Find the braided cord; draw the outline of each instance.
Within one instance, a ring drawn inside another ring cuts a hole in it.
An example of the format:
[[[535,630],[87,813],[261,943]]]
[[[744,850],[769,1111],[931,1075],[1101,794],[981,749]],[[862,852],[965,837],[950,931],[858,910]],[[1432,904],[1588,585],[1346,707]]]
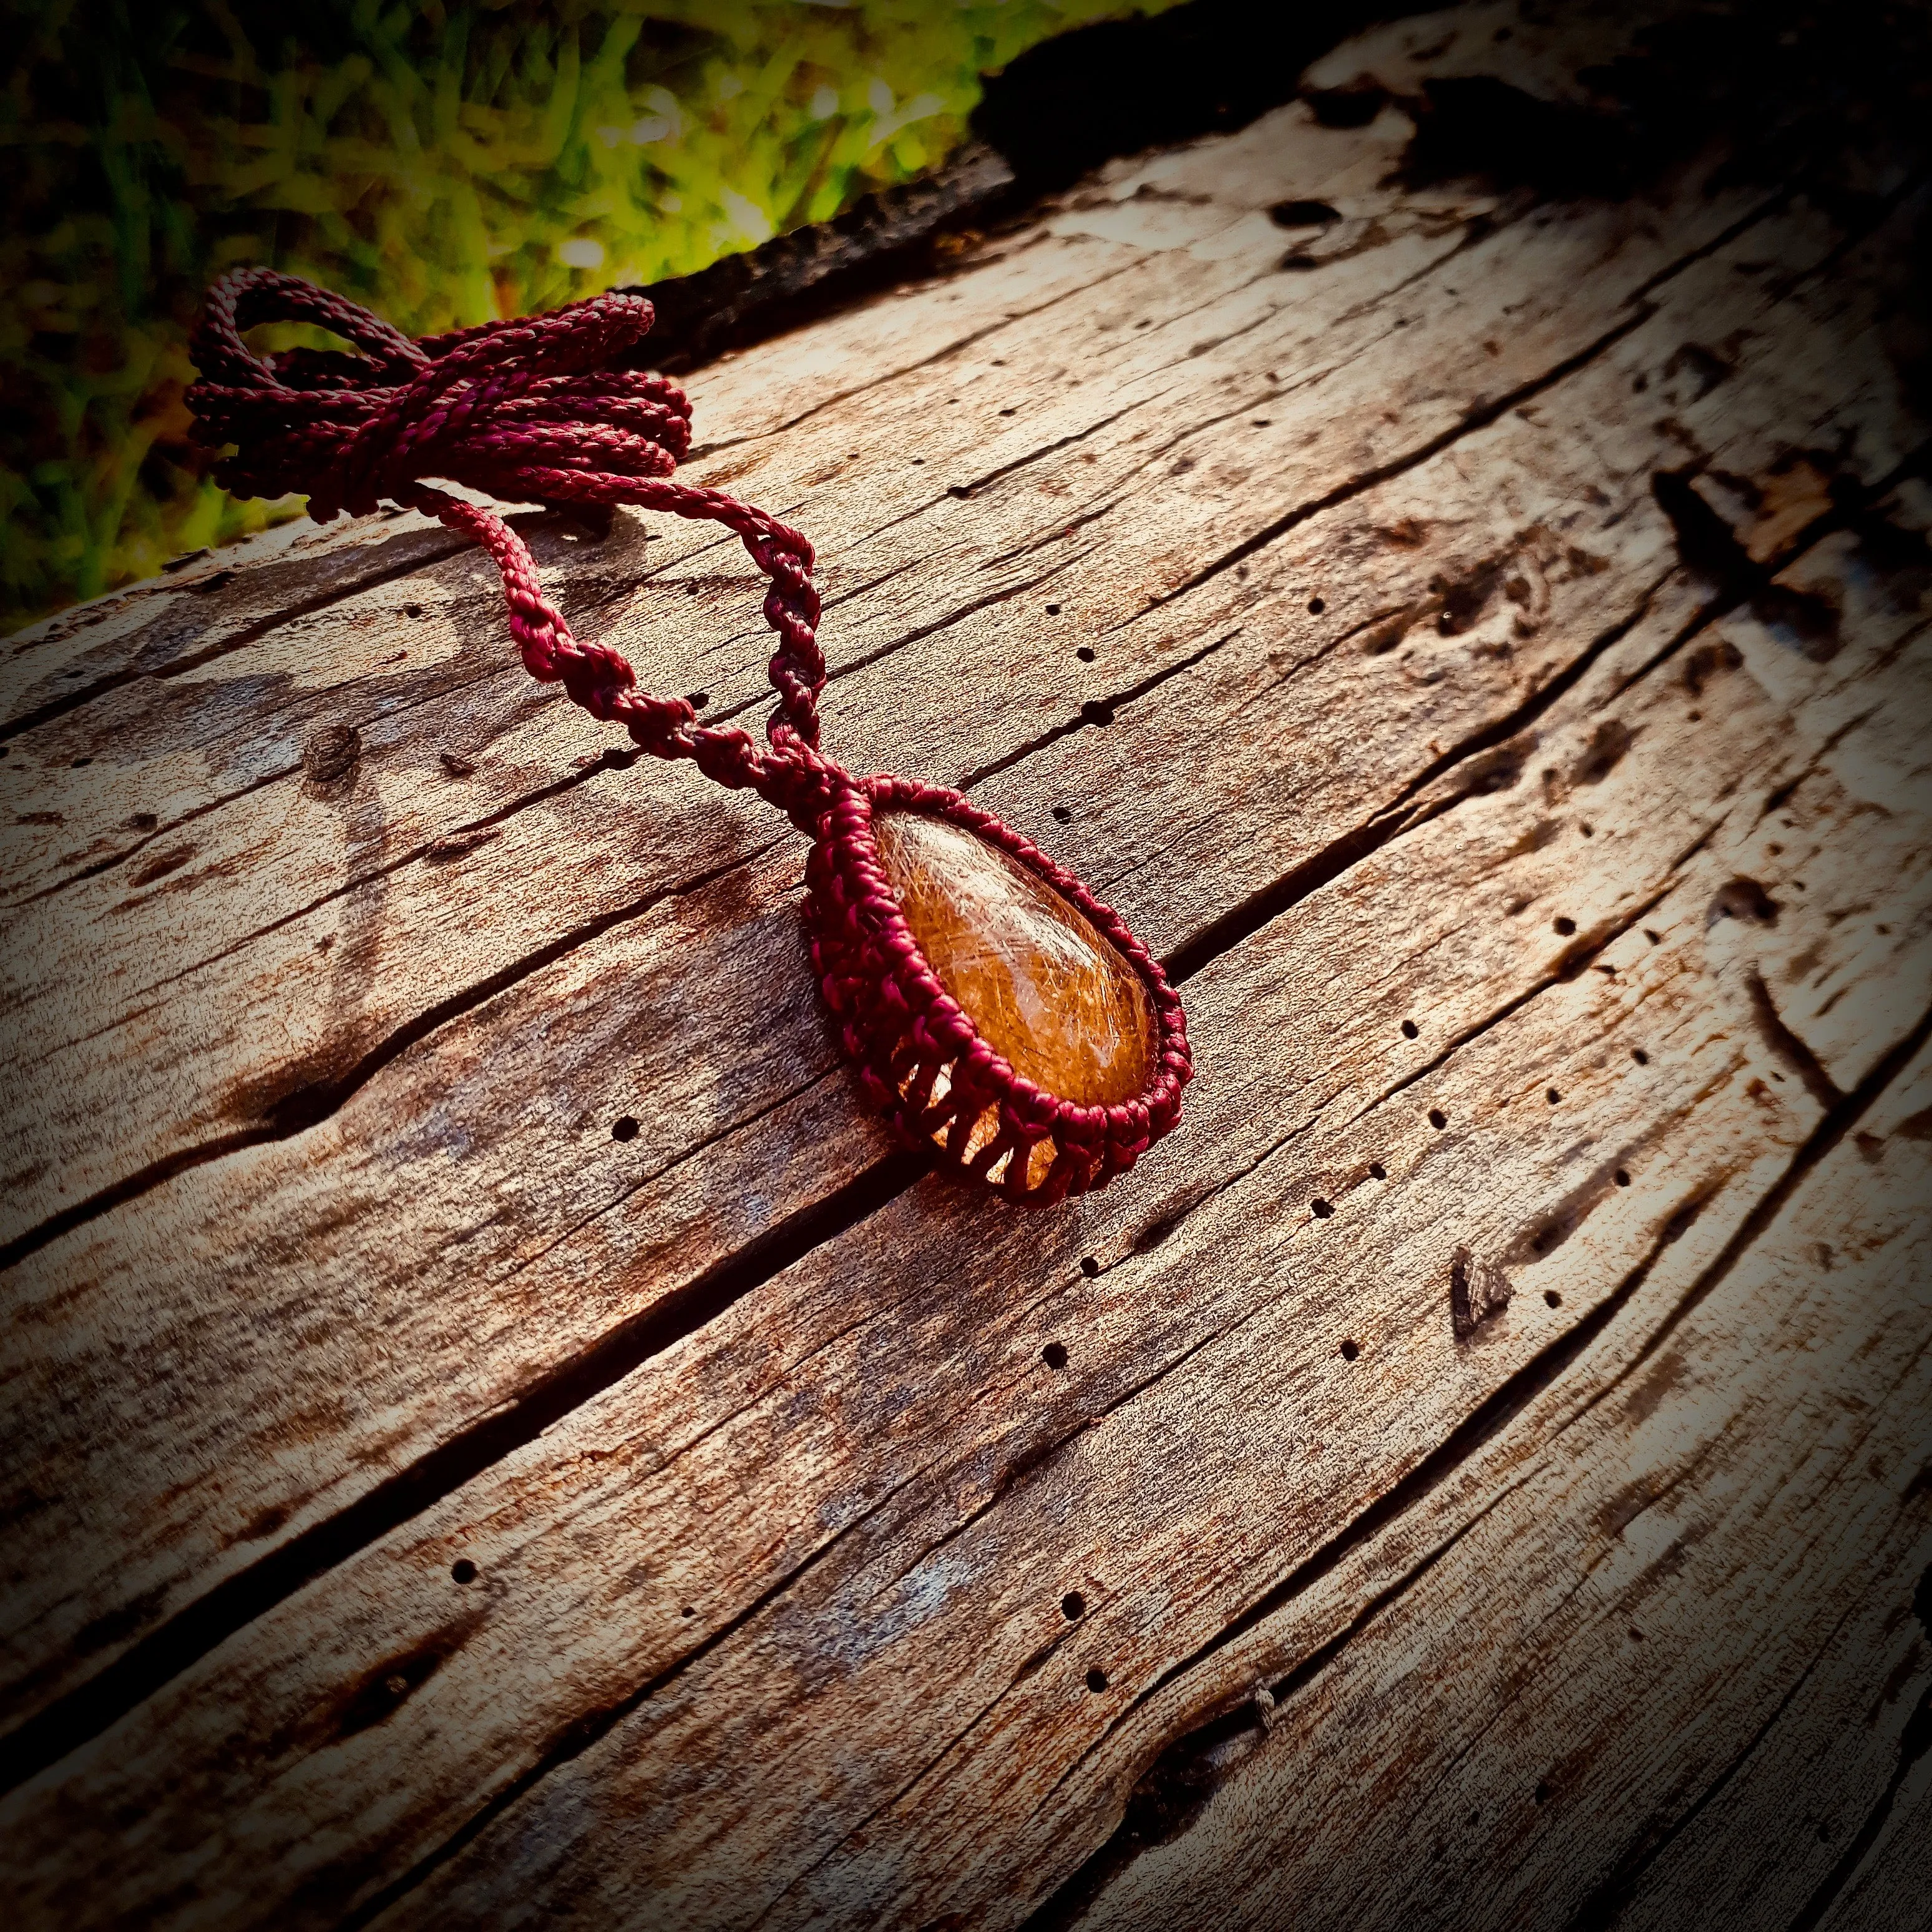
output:
[[[825,681],[811,543],[771,514],[717,490],[670,480],[690,444],[691,405],[680,388],[662,376],[610,366],[650,330],[654,311],[643,297],[607,293],[546,314],[412,340],[368,310],[297,278],[259,267],[233,272],[212,290],[191,346],[201,379],[187,392],[200,442],[238,446],[215,470],[216,478],[238,496],[307,494],[315,519],[373,512],[382,499],[422,510],[483,547],[502,576],[510,627],[527,670],[601,719],[621,724],[641,749],[663,758],[689,758],[722,784],[757,789],[808,828],[836,768],[819,754],[818,698]],[[689,702],[640,692],[632,665],[609,644],[579,640],[543,593],[534,560],[521,538],[492,508],[432,486],[431,476],[500,500],[559,504],[630,505],[722,524],[736,533],[770,584],[763,610],[778,641],[769,674],[779,700],[764,754],[745,730],[698,726]],[[257,357],[242,339],[246,328],[275,320],[314,322],[353,344],[359,354],[301,350]]]

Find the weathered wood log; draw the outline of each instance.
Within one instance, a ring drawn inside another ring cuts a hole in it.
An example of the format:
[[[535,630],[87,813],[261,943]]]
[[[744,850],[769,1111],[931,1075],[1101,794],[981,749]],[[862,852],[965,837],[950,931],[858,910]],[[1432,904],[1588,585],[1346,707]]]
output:
[[[1202,1924],[1298,1924],[1459,1923],[1480,1888],[1487,1919],[1587,1924],[1812,1924],[1867,1821],[1886,1835],[1890,1796],[1915,1766],[1932,1700],[1926,1618],[1932,1525],[1924,1456],[1932,1364],[1924,1344],[1932,1263],[1926,1244],[1932,1064],[1924,1052],[1792,1193],[1749,1248],[1701,1280],[1582,1401],[1554,1388],[1537,1405],[1535,1450],[1490,1472],[1490,1500],[1381,1599],[1326,1665],[1276,1697],[1263,1682],[1260,1718],[1193,1766],[1198,1817],[1168,1843],[1144,1850],[1075,1919],[1094,1926],[1162,1924],[1184,1875]],[[1924,1922],[1922,1882],[1893,1923]]]
[[[36,1920],[512,1924],[558,1914],[662,1924],[1140,1923],[1220,1874],[1212,1924],[1314,1910],[1481,1919],[1484,1871],[1522,1874],[1498,1918],[1740,1907],[1730,1866],[1875,1672],[1898,1678],[1841,1789],[1888,1790],[1924,1657],[1899,1618],[1927,1530],[1909,1438],[1923,1346],[1923,1056],[1932,1016],[1924,443],[1886,336],[1898,261],[1927,196],[1905,176],[1828,208],[1702,158],[1625,202],[1401,181],[1404,116],[1340,128],[1295,106],[1234,136],[1114,166],[932,284],[881,297],[704,374],[694,471],[791,516],[819,542],[829,610],[827,743],[850,760],[957,783],[1093,881],[1183,977],[1201,1070],[1183,1126],[1118,1189],[1035,1217],[945,1186],[857,1112],[802,960],[800,843],[754,804],[622,754],[506,659],[494,572],[413,517],[269,538],[42,627],[8,659],[7,1209],[7,1841]],[[730,544],[620,514],[607,538],[532,513],[524,525],[572,616],[715,717],[755,712],[766,646]],[[1847,1867],[1850,1815],[1766,1865],[1785,1913],[1909,1890],[1888,1822]],[[1425,22],[1336,60],[1411,90],[1439,32]],[[1639,1599],[1682,1639],[1666,1654],[1600,1640]],[[1371,1887],[1348,1845],[1372,1816],[1388,1846]],[[1815,1591],[1778,1597],[1798,1546],[1820,1550]],[[1408,1671],[1432,1729],[1403,1733]]]

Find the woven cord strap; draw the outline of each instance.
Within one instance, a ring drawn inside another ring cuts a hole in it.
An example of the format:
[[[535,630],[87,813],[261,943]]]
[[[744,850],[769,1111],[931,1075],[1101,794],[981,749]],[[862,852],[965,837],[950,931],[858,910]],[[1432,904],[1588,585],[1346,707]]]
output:
[[[683,392],[663,376],[609,366],[650,330],[654,311],[644,298],[608,293],[550,314],[412,340],[368,310],[298,278],[258,267],[232,272],[212,290],[191,346],[201,377],[187,393],[200,442],[238,446],[214,470],[218,482],[238,496],[308,495],[313,518],[372,512],[382,499],[429,513],[486,549],[502,575],[511,632],[532,676],[556,683],[596,718],[621,724],[642,750],[664,758],[689,758],[721,783],[757,789],[808,829],[836,769],[818,754],[818,698],[825,681],[811,543],[795,529],[719,491],[670,480],[689,445],[691,406]],[[641,692],[627,659],[607,644],[580,641],[544,593],[528,547],[493,509],[431,486],[430,476],[502,500],[578,505],[631,504],[726,525],[770,580],[764,614],[779,640],[769,674],[779,698],[764,753],[745,730],[700,727],[688,701]],[[310,322],[352,343],[359,354],[300,349],[262,358],[247,348],[242,332],[268,321]]]

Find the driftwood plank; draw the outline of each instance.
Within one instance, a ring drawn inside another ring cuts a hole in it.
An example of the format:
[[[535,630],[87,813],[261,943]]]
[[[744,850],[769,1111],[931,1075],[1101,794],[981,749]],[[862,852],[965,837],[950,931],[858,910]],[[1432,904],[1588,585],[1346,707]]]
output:
[[[36,1835],[68,1841],[76,1871],[94,1868],[86,1820],[148,1808],[121,1910],[147,1913],[195,1868],[287,1887],[290,1909],[328,1917],[460,1832],[482,1798],[548,1768],[528,1804],[581,1810],[584,1828],[620,1839],[622,1883],[661,1886],[692,1922],[734,1922],[748,1870],[767,1886],[835,1848],[838,1834],[1042,1642],[1053,1654],[1030,1678],[1054,1693],[1024,1758],[1042,1778],[1173,1657],[1175,1574],[1188,1572],[1209,1632],[1412,1468],[1454,1424],[1604,1306],[1634,1268],[1706,1265],[1823,1112],[1756,1024],[1744,979],[1776,944],[1832,945],[1828,909],[1707,922],[1744,867],[1786,890],[1771,843],[1802,864],[1856,806],[1815,772],[1767,830],[1751,806],[1728,826],[1722,749],[1771,785],[1808,756],[1737,669],[1708,728],[1678,676],[1654,671],[1622,700],[1630,748],[1588,792],[1594,831],[1653,851],[1657,887],[1630,853],[1599,906],[1576,892],[1576,819],[1554,840],[1540,785],[1463,797],[1358,869],[1353,892],[1322,892],[1198,975],[1190,998],[1214,1028],[1246,1016],[1254,1043],[1216,1071],[1174,1145],[1181,1169],[1150,1202],[1105,1197],[1028,1268],[1035,1228],[1003,1229],[968,1204],[908,1196],[574,1415],[527,1450],[258,1624],[49,1785]],[[1298,1470],[1293,1503],[1210,1456],[1189,1481],[1142,1496],[1159,1442],[1207,1388]],[[1546,724],[1540,747],[1564,772],[1584,763],[1622,685],[1679,623],[1628,635]],[[1373,934],[1404,980],[1334,1040],[1298,1023]],[[1471,902],[1581,914],[1588,970],[1562,976],[1571,945],[1540,915],[1502,958],[1466,960]],[[1450,1307],[1458,1247],[1486,1298],[1503,1274],[1522,1276],[1519,1301],[1458,1340]],[[1426,1017],[1432,1057],[1461,1033],[1474,1036],[1423,1082],[1385,1100],[1404,1012]],[[655,1691],[581,1766],[641,1782],[591,1803],[574,1785],[576,1727],[621,1714]],[[1180,1555],[1232,1537],[1227,1512],[1246,1494],[1265,1567],[1225,1553],[1204,1576]],[[551,1910],[546,1872],[475,1880],[475,1911],[497,1918],[516,1892]],[[512,1825],[511,1838],[567,1854],[575,1834]],[[1552,1201],[1542,1168],[1564,1147],[1580,1167]],[[1245,1365],[1233,1390],[1220,1370],[1184,1365],[1214,1347]],[[844,1628],[854,1647],[828,1678],[825,1646]],[[827,1737],[856,1752],[828,1787]],[[885,1688],[917,1667],[917,1711]],[[1167,1392],[1152,1417],[1132,1391],[1151,1378]],[[440,1918],[463,1903],[436,1888],[420,1909]],[[1504,1195],[1471,1202],[1468,1165]],[[1390,1439],[1395,1391],[1418,1410]],[[1060,1606],[1070,1588],[1088,1600],[1077,1628]],[[1110,1691],[1083,1687],[1098,1656]],[[1096,1790],[1077,1792],[1091,1835]],[[194,1883],[196,1912],[223,1910]]]
[[[29,1922],[340,1924],[992,1924],[1169,1916],[1192,1859],[1228,1888],[1204,1924],[1312,1900],[1466,1922],[1397,1854],[1365,1888],[1358,1839],[1440,1817],[1447,1871],[1506,1876],[1521,1913],[1734,1907],[1732,1874],[1856,1709],[1867,1731],[1839,1840],[1764,1848],[1764,1895],[1852,1924],[1909,1895],[1923,1655],[1904,1610],[1925,1536],[1906,1433],[1923,1406],[1924,1047],[1932,1022],[1924,434],[1884,346],[1891,280],[1924,206],[1902,179],[1827,208],[1694,168],[1619,207],[1403,182],[1404,116],[1336,130],[1298,106],[1238,136],[1113,167],[935,284],[878,299],[706,374],[697,474],[792,513],[822,540],[835,749],[962,783],[1112,898],[1184,976],[1202,1069],[1184,1125],[1122,1189],[1029,1219],[925,1180],[855,1110],[801,968],[795,840],[680,772],[603,760],[595,732],[502,663],[488,573],[415,523],[290,534],[49,626],[9,659],[1,788],[52,802],[8,844],[10,1078],[34,1096],[7,1130],[9,1795],[0,1822]],[[754,708],[766,649],[730,544],[623,520],[604,541],[539,515],[525,522],[568,607],[717,717]],[[1481,52],[1424,22],[1336,57],[1410,94]],[[1726,1634],[1664,1653],[1597,1640],[1638,1595],[1660,1627]],[[1526,32],[1507,57],[1520,86],[1578,58]],[[1268,212],[1290,198],[1334,206],[1311,232]],[[1779,1621],[1775,1588],[1815,1573],[1803,1617]]]
[[[1932,1177],[1923,1122],[1932,1100],[1932,1065],[1924,1056],[1818,1166],[1755,1242],[1653,1330],[1586,1407],[1573,1400],[1484,1516],[1303,1681],[1172,1789],[1194,1821],[1127,1862],[1070,1924],[1118,1927],[1184,1923],[1228,1926],[1467,1922],[1739,1927],[1845,1923],[1828,1912],[1871,1849],[1922,1744],[1932,1681],[1923,1581],[1932,1553],[1924,1418],[1932,1392],[1932,1255],[1923,1206]],[[1900,1926],[1924,1922],[1923,1838],[1917,1887],[1900,1898]]]
[[[171,1608],[184,1557],[229,1573],[304,1524],[340,1507],[343,1480],[366,1490],[371,1472],[446,1431],[430,1405],[484,1415],[636,1306],[640,1285],[658,1297],[701,1276],[731,1245],[819,1198],[851,1172],[868,1142],[836,1105],[802,1099],[830,1062],[803,987],[784,896],[797,860],[783,848],[755,874],[763,883],[748,895],[732,873],[695,894],[650,889],[620,905],[608,945],[580,945],[552,974],[541,953],[521,998],[472,1002],[478,1024],[460,1028],[460,1064],[479,1070],[473,1101],[446,1054],[419,1066],[417,1100],[397,1092],[392,1076],[280,1154],[267,1148],[184,1178],[144,1205],[142,1226],[171,1222],[184,1292],[219,1326],[202,1328],[203,1366],[182,1362],[174,1343],[182,1318],[146,1240],[117,1262],[112,1229],[74,1237],[74,1263],[86,1280],[114,1268],[125,1284],[110,1331],[124,1363],[130,1324],[148,1328],[171,1366],[152,1386],[178,1383],[184,1372],[209,1390],[184,1411],[152,1403],[106,1426],[100,1412],[61,1422],[82,1444],[92,1474],[75,1490],[127,1498],[128,1526],[102,1548],[106,1602],[74,1595],[80,1525],[44,1524],[65,1541],[61,1622],[38,1634],[24,1618],[22,1640],[70,1672],[91,1667]],[[1242,633],[1116,722],[1055,737],[982,788],[995,806],[1084,866],[1162,945],[1183,944],[1396,802],[1420,764],[1468,743],[1636,613],[1670,556],[1667,527],[1648,500],[1654,432],[1614,472],[1606,463],[1565,479],[1560,464],[1569,431],[1513,418],[1479,436],[1532,441],[1472,488],[1454,451],[1359,506],[1360,515],[1339,534],[1315,526],[1252,592],[1234,571],[1202,587],[1214,605],[1209,636]],[[1199,717],[1233,715],[1227,807],[1154,863],[1123,864],[1119,827],[1145,845],[1150,766],[1171,770],[1169,796],[1184,810],[1186,746],[1198,739]],[[448,867],[425,862],[416,870],[446,920],[475,920],[479,907],[520,910],[554,829],[506,828],[502,838]],[[1354,649],[1310,638],[1312,675],[1285,679],[1275,638],[1292,611],[1312,630],[1304,591],[1317,556],[1331,572],[1336,549],[1377,560],[1378,574],[1361,605],[1338,592],[1340,635]],[[1682,326],[1662,314],[1618,350],[1637,359],[1581,372],[1594,415],[1676,353]],[[54,1250],[36,1268],[61,1313],[60,1344],[50,1352],[64,1387],[130,1385],[76,1358],[85,1330],[58,1286],[66,1272]],[[635,1226],[600,1226],[640,1166],[675,1207],[652,1249],[640,1255]],[[718,1222],[712,1203],[743,1199],[747,1176],[780,1159],[808,1162],[796,1186]],[[302,1256],[307,1270],[268,1334],[309,1338],[299,1362],[277,1341],[266,1350],[259,1286]],[[1733,400],[1713,428],[1730,426],[1750,468],[1782,407],[1776,370],[1768,370],[1761,428]],[[1618,480],[1622,492],[1560,542],[1537,530],[1576,492]],[[1326,721],[1346,716],[1352,731],[1379,716],[1385,775],[1365,800],[1365,773],[1352,735],[1336,738]],[[311,1312],[329,1300],[368,1310],[365,1322],[385,1339],[375,1359]],[[748,967],[728,969],[715,950],[692,955],[680,936],[700,926],[746,933]],[[411,900],[406,873],[391,879],[388,917],[408,930],[436,931],[435,906]],[[1286,795],[1270,781],[1289,750],[1322,771],[1323,790]],[[1383,649],[1397,626],[1455,640],[1451,676],[1415,644]],[[1257,737],[1253,699],[1262,663],[1288,706]],[[708,1157],[720,1132],[771,1115],[754,1150]],[[800,1135],[799,1106],[836,1124],[823,1168]],[[1487,580],[1484,608],[1445,614],[1444,589],[1428,586]],[[644,790],[646,824],[678,776],[639,770],[620,782]],[[426,1265],[457,1293],[488,1282],[488,1306],[459,1308],[428,1288]],[[386,1175],[406,1166],[415,1210],[397,1226]],[[58,1688],[30,1655],[16,1695],[27,1705]],[[566,1087],[533,1096],[526,1055],[536,1049]],[[1752,310],[1763,298],[1714,260],[1708,272]],[[1509,478],[1510,520],[1500,528],[1481,500]],[[694,1146],[722,1183],[720,1194],[693,1186]],[[493,1348],[514,1380],[493,1388],[478,1382]],[[1526,574],[1527,610],[1503,592],[1504,564]],[[608,1145],[609,1122],[638,1118],[642,1138]],[[1528,665],[1517,634],[1525,623],[1550,640]],[[478,1162],[480,1146],[494,1144],[502,1179],[491,1184]],[[640,1034],[634,1014],[671,1015],[676,1029]],[[405,952],[427,972],[447,971],[434,948]],[[1064,834],[1048,802],[1082,798]],[[653,956],[668,962],[672,985],[637,976]],[[164,1509],[152,1505],[158,1456],[168,1470]],[[389,1433],[380,1447],[351,1418],[368,1415]],[[991,734],[959,751],[997,762]],[[534,1163],[532,1144],[551,1145],[551,1180]],[[380,1315],[368,1298],[392,1282],[394,1301]],[[706,808],[686,796],[674,833]],[[407,1378],[382,1400],[371,1375]],[[240,1401],[238,1376],[262,1390],[260,1401]],[[374,1162],[365,1122],[388,1143]],[[1852,388],[1851,422],[1874,405]],[[290,941],[297,957],[317,943],[311,932]],[[232,1433],[250,1427],[254,1446],[240,1450]],[[1697,394],[1673,397],[1696,421]],[[682,1069],[667,1088],[654,1065]],[[1030,797],[1029,766],[1048,776]],[[87,1632],[78,1654],[61,1634]]]

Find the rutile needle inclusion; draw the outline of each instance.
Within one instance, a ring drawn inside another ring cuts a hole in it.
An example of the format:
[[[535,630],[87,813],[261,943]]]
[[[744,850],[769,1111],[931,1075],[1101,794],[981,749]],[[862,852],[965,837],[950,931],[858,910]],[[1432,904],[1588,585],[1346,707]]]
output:
[[[891,811],[875,816],[872,831],[880,861],[913,936],[947,992],[966,1012],[983,1040],[1022,1076],[1059,1097],[1082,1106],[1114,1105],[1132,1100],[1145,1088],[1157,1046],[1152,1005],[1138,975],[1084,914],[1015,859],[967,830],[918,812]]]

